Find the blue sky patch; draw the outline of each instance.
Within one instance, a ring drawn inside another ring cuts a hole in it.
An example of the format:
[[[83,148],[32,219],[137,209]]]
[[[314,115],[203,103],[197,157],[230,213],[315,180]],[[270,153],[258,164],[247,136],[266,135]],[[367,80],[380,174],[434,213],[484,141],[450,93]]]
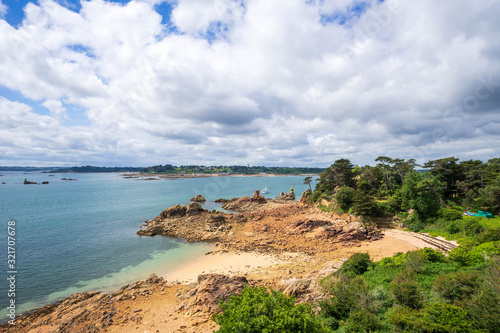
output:
[[[11,101],[16,102],[22,103],[28,105],[32,107],[34,112],[41,115],[47,115],[51,113],[43,106],[42,106],[40,102],[29,99],[23,96],[20,92],[12,90],[4,86],[0,85],[0,96],[2,96]]]

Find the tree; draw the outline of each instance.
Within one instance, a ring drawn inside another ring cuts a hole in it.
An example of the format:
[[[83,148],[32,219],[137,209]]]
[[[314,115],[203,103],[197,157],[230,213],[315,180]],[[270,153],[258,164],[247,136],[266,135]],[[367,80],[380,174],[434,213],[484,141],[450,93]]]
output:
[[[446,198],[452,198],[456,195],[457,189],[457,181],[461,181],[464,180],[464,176],[462,168],[457,164],[458,158],[450,157],[441,159],[430,161],[424,164],[424,167],[430,169],[431,175],[435,177],[442,183],[442,187],[443,193]]]
[[[363,179],[366,182],[369,187],[369,192],[374,195],[378,194],[378,195],[382,194],[378,192],[380,188],[380,186],[383,181],[383,175],[381,169],[377,167],[365,166],[363,171],[360,176],[360,180],[359,178],[358,183],[358,188],[360,183]]]
[[[423,222],[427,218],[431,218],[436,215],[440,207],[440,202],[441,200],[436,188],[440,188],[439,187],[435,179],[427,179],[424,174],[417,172],[412,172],[406,176],[401,190],[401,194],[403,201],[403,209],[407,209],[410,208],[415,210],[419,219]]]
[[[383,176],[386,192],[388,195],[389,193],[389,177],[391,170],[390,164],[393,162],[393,159],[389,157],[385,156],[380,156],[375,159],[376,162],[381,162],[376,165],[383,171]]]
[[[341,209],[345,212],[347,212],[353,203],[354,202],[355,190],[350,187],[349,187],[343,186],[345,187],[342,187],[338,190],[335,198]]]
[[[498,175],[491,185],[486,186],[484,189],[479,190],[482,200],[487,208],[488,209],[495,213],[500,213],[500,175]]]
[[[358,188],[354,196],[352,210],[354,214],[362,216],[371,216],[376,215],[377,211],[377,204],[372,196],[371,196],[364,191]]]
[[[495,158],[488,160],[489,161],[485,164],[484,173],[484,181],[485,185],[489,185],[493,183],[498,175],[500,174],[500,158]]]
[[[311,184],[312,180],[312,177],[310,176],[306,177],[305,176],[303,183],[304,181],[304,184],[308,185],[311,192],[312,192]]]
[[[399,175],[400,179],[400,183],[403,183],[406,174],[410,172],[414,171],[414,167],[416,166],[416,162],[415,159],[411,159],[407,160],[397,158],[392,160],[393,168],[394,171]]]
[[[348,159],[338,159],[333,164],[320,174],[319,182],[317,184],[315,190],[314,198],[316,199],[323,193],[329,195],[333,195],[333,190],[337,187],[347,186],[352,187],[354,186],[353,172],[352,170],[354,166]]]

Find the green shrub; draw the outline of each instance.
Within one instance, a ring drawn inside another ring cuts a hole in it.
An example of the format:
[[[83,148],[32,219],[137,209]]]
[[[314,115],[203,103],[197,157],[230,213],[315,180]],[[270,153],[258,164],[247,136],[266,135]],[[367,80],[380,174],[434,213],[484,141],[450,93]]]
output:
[[[469,254],[469,249],[465,246],[462,245],[455,248],[450,251],[448,256],[451,261],[459,264],[463,266],[465,266],[469,264],[469,258],[468,260]]]
[[[367,286],[361,275],[347,282],[340,279],[335,283],[331,291],[334,295],[329,299],[321,300],[319,303],[321,310],[321,316],[326,319],[332,329],[338,329],[339,321],[347,319],[353,311],[360,309],[369,307],[372,302]]]
[[[446,260],[446,258],[443,253],[440,252],[436,250],[429,248],[425,248],[421,250],[423,253],[424,257],[426,261],[435,262],[445,262]]]
[[[473,322],[476,324],[477,328],[484,330],[486,332],[500,332],[500,258],[498,256],[488,263],[488,268],[484,273],[484,279],[479,292],[475,294],[473,298],[465,302],[466,305]]]
[[[389,204],[390,210],[393,214],[400,212],[401,208],[402,200],[400,196],[396,195],[393,196],[388,198],[387,202],[388,206]]]
[[[469,298],[476,292],[480,285],[479,280],[479,275],[475,272],[454,272],[438,277],[433,284],[434,290],[445,300],[452,303],[458,300],[462,300],[466,298]]]
[[[397,327],[403,332],[439,333],[455,332],[460,333],[478,332],[474,330],[465,310],[457,306],[445,303],[435,303],[427,305],[422,311],[417,311],[406,308],[399,308],[389,315],[389,322]]]
[[[416,251],[412,251],[407,253],[406,258],[406,267],[408,271],[418,273],[422,271],[424,267],[425,260],[425,256],[423,251],[418,250]]]
[[[227,302],[221,302],[220,307],[223,311],[221,314],[215,315],[212,318],[220,325],[220,329],[216,332],[245,332],[249,333],[266,332],[330,332],[323,321],[313,313],[309,304],[301,304],[294,306],[294,297],[288,297],[281,293],[272,290],[269,294],[265,288],[252,288],[246,287],[239,296],[230,296]]]
[[[454,221],[449,221],[449,222],[446,227],[446,231],[450,233],[451,234],[455,234],[460,232],[462,227],[462,225],[461,221],[457,220],[452,220]]]
[[[353,203],[352,210],[356,215],[365,216],[373,216],[377,215],[378,210],[378,206],[373,197],[363,191],[357,190],[355,194]]]
[[[415,216],[411,216],[407,221],[406,223],[408,228],[409,229],[414,232],[416,232],[420,231],[425,228],[426,224],[426,223],[422,221],[419,217]]]
[[[345,331],[349,333],[364,332],[377,332],[382,326],[380,321],[377,316],[365,309],[362,309],[355,311],[351,314],[346,322]]]
[[[397,252],[393,257],[387,257],[383,258],[379,261],[377,265],[382,267],[386,266],[391,267],[402,267],[406,262],[406,253]]]
[[[418,285],[414,279],[409,276],[408,272],[402,272],[394,278],[390,286],[391,291],[394,296],[396,301],[399,305],[406,306],[413,309],[420,309],[422,306],[422,297],[419,291]]]
[[[488,229],[484,232],[478,235],[476,239],[476,244],[480,244],[490,242],[500,241],[500,228],[496,228],[492,229]]]
[[[343,186],[338,190],[336,195],[335,198],[341,209],[345,212],[347,212],[352,205],[354,201],[355,190],[351,187]]]
[[[446,220],[451,221],[462,219],[462,211],[448,208],[440,208],[438,212],[438,216]]]
[[[477,264],[485,262],[485,258],[496,254],[500,254],[500,242],[487,242],[489,243],[484,243],[474,247],[468,254],[468,261],[469,265]]]
[[[463,220],[463,222],[464,228],[463,226],[464,231],[467,236],[472,237],[477,235],[483,232],[486,229],[479,223],[481,219],[482,218],[474,217],[470,217]]]
[[[351,273],[355,275],[360,275],[366,272],[371,265],[373,264],[370,257],[367,253],[355,253],[347,260],[337,272],[340,274],[342,273],[347,274]]]

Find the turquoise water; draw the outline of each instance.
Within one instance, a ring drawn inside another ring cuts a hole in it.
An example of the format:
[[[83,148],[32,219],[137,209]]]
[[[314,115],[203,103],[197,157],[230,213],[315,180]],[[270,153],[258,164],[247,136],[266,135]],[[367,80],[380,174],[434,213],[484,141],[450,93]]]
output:
[[[136,235],[141,220],[151,219],[166,208],[176,204],[188,204],[190,198],[197,194],[203,194],[208,200],[204,207],[208,209],[219,208],[213,201],[218,198],[227,198],[252,195],[254,190],[268,187],[270,191],[265,197],[274,198],[282,191],[289,192],[292,185],[297,193],[302,193],[307,187],[300,176],[281,177],[217,177],[193,179],[160,180],[150,181],[123,178],[118,174],[55,174],[51,178],[50,174],[1,172],[0,183],[0,255],[4,278],[0,288],[0,321],[6,316],[6,308],[10,299],[6,296],[9,288],[7,277],[7,223],[11,220],[16,221],[16,304],[18,313],[44,305],[77,292],[92,290],[113,290],[125,284],[145,278],[153,272],[161,275],[201,255],[211,248],[208,244],[189,244],[183,240],[166,237],[140,237]],[[24,178],[34,182],[50,181],[49,185],[23,185]],[[60,181],[62,177],[79,179],[76,181]]]

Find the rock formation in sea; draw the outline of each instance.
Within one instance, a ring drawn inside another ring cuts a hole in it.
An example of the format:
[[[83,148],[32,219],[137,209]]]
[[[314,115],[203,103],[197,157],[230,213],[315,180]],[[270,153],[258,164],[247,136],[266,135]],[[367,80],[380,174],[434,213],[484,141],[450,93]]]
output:
[[[195,202],[205,202],[206,200],[206,199],[203,195],[199,194],[194,197],[190,199],[190,201]]]
[[[281,192],[279,196],[275,199],[278,200],[295,200],[295,194],[294,192],[288,193]]]
[[[209,211],[201,207],[199,203],[193,202],[188,205],[177,205],[166,209],[158,216],[151,220],[146,221],[146,228],[138,231],[137,234],[141,236],[148,236],[161,235],[179,237],[183,238],[190,242],[201,241],[216,241],[222,236],[230,232],[233,224],[240,223],[244,220],[243,216],[232,214],[228,214],[215,210]]]

